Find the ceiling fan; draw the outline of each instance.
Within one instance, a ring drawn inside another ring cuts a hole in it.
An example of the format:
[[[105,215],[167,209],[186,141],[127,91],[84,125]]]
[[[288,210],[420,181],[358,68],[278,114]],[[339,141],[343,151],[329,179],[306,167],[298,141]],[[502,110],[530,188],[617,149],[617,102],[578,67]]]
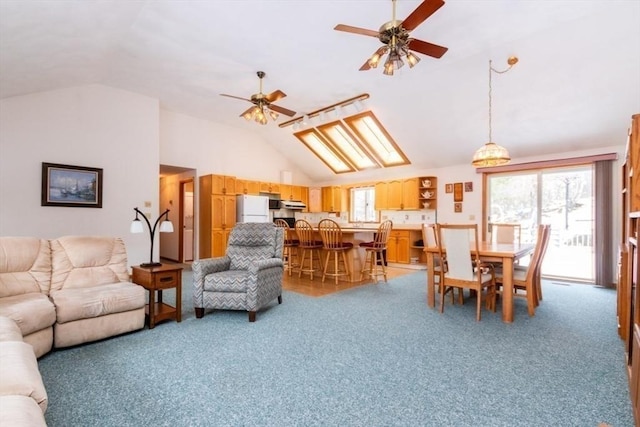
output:
[[[340,24],[336,25],[335,30],[376,37],[384,44],[361,66],[360,71],[376,68],[383,55],[389,54],[384,64],[384,75],[393,75],[393,71],[399,69],[404,65],[402,59],[404,55],[411,68],[421,60],[412,51],[418,52],[436,58],[442,57],[448,48],[410,37],[409,33],[446,3],[442,0],[425,0],[404,20],[396,20],[396,0],[392,0],[392,20],[384,24],[376,31]]]
[[[265,125],[267,124],[267,116],[271,117],[271,119],[275,121],[278,117],[278,113],[286,115],[291,117],[295,115],[295,111],[290,110],[273,104],[274,102],[286,97],[285,93],[279,90],[274,91],[268,95],[262,94],[262,80],[266,74],[262,71],[258,71],[257,74],[260,80],[260,88],[258,93],[251,95],[250,99],[240,97],[226,94],[219,94],[223,96],[243,100],[253,103],[254,105],[239,115],[247,120],[253,120],[260,124]]]

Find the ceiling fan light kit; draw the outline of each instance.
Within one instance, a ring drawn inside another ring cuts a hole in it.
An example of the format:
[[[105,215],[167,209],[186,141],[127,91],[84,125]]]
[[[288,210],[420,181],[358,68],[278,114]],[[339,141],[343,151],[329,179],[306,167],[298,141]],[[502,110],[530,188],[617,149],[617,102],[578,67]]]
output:
[[[494,69],[492,66],[492,60],[489,61],[489,107],[488,111],[489,125],[489,138],[488,142],[477,150],[474,154],[472,161],[472,165],[476,167],[487,167],[503,165],[509,163],[511,159],[507,149],[493,142],[492,141],[492,73],[502,74],[507,72],[518,62],[518,58],[514,56],[507,59],[508,68],[502,71]]]
[[[336,26],[335,30],[369,36],[378,38],[384,45],[374,52],[368,60],[361,66],[360,71],[376,68],[384,56],[388,54],[383,67],[383,74],[391,76],[404,65],[403,57],[412,69],[421,59],[413,52],[419,52],[431,57],[438,58],[442,57],[448,48],[440,46],[410,37],[409,33],[445,4],[443,0],[425,0],[404,20],[396,20],[396,0],[392,0],[392,20],[384,24],[376,31],[340,24]]]

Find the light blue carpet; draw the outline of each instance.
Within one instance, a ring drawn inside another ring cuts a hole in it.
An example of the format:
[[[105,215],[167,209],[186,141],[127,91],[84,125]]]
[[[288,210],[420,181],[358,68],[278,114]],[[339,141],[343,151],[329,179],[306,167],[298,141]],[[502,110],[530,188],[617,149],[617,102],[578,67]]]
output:
[[[508,426],[595,426],[602,421],[616,427],[633,426],[624,361],[623,344],[616,334],[615,291],[584,285],[544,284],[544,299],[534,318],[527,316],[524,300],[517,300],[514,324],[503,324],[500,313],[483,312],[482,322],[475,322],[475,301],[453,307],[448,300],[443,315],[425,306],[425,271],[317,299],[285,291],[282,306],[275,302],[250,325],[244,312],[207,312],[202,320],[194,317],[191,299],[191,272],[185,272],[183,322],[163,322],[151,330],[144,330],[95,343],[50,353],[39,361],[49,398],[46,420],[50,426]]]

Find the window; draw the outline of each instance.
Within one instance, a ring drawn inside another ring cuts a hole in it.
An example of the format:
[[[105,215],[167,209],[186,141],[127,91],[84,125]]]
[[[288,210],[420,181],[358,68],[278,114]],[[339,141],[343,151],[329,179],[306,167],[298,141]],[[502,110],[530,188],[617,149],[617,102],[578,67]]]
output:
[[[375,209],[375,187],[358,187],[350,189],[350,222],[378,222],[378,213]]]
[[[409,160],[400,149],[391,136],[371,111],[366,111],[349,117],[302,131],[293,134],[302,142],[331,169],[335,174],[382,167],[388,167],[411,164]]]

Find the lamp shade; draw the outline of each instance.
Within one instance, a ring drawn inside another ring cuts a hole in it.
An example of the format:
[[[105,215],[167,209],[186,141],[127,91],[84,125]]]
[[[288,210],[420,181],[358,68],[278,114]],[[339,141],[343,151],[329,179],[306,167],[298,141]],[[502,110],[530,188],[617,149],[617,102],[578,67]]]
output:
[[[142,223],[139,219],[135,218],[132,222],[130,226],[130,233],[135,233],[133,234],[142,233],[144,231]]]
[[[162,232],[173,232],[174,230],[173,225],[171,221],[167,220],[168,221],[164,221],[160,224],[160,228],[159,231]]]
[[[502,165],[509,163],[511,159],[507,150],[503,147],[492,142],[488,142],[476,151],[473,157],[472,165],[476,167],[486,167]]]

